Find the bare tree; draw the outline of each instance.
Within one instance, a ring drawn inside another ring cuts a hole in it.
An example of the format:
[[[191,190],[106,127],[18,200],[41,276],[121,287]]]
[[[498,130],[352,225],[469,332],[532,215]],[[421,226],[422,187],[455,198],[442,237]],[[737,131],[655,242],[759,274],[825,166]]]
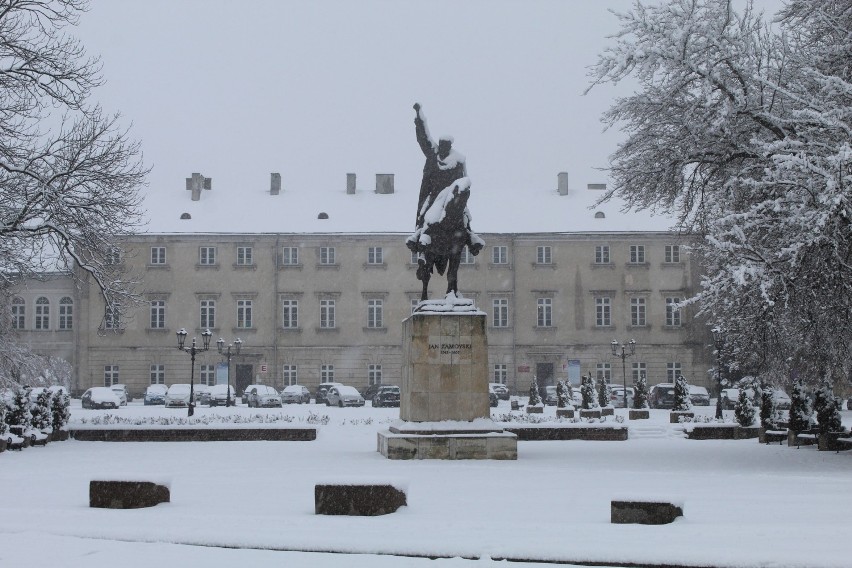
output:
[[[71,270],[88,285],[94,285],[103,297],[108,311],[119,314],[138,299],[133,279],[124,275],[114,253],[123,236],[134,232],[142,223],[140,188],[148,171],[143,164],[139,144],[128,137],[128,131],[120,126],[119,115],[106,115],[101,108],[88,102],[93,89],[102,83],[99,59],[87,56],[82,44],[68,32],[88,6],[83,0],[1,0],[0,5],[0,288],[49,270]]]

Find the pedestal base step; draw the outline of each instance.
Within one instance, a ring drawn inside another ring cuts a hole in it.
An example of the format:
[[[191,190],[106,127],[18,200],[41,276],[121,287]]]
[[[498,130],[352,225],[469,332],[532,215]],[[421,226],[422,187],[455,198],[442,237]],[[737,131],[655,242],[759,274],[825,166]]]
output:
[[[395,433],[387,430],[378,432],[378,451],[388,459],[443,459],[448,460],[473,459],[517,460],[517,436],[507,432],[440,434],[421,434]]]

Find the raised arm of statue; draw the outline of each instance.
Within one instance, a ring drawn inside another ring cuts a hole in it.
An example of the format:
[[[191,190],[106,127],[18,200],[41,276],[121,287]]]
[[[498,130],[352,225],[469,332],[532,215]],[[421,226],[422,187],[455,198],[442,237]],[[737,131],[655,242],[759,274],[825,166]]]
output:
[[[414,107],[416,112],[415,122],[415,126],[417,141],[420,146],[422,151],[426,157],[434,157],[437,150],[437,146],[431,138],[425,123],[425,118],[421,116],[419,103],[415,103]]]

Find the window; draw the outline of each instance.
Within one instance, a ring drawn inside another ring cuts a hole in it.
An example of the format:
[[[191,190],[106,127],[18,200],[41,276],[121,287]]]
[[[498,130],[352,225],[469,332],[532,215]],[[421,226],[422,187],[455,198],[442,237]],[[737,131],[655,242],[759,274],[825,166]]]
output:
[[[335,300],[320,300],[320,328],[328,329],[335,328]]]
[[[21,297],[17,297],[12,300],[11,307],[11,314],[12,320],[11,324],[13,329],[19,329],[21,330],[25,328],[25,317],[26,307],[25,302]]]
[[[165,301],[161,300],[155,300],[150,302],[150,329],[165,329]]]
[[[382,365],[378,364],[369,364],[367,373],[368,377],[368,385],[378,385],[382,384]]]
[[[475,262],[475,257],[470,252],[466,245],[461,251],[460,260],[460,265],[473,265]]]
[[[48,330],[50,327],[50,301],[45,297],[39,297],[35,303],[35,330]]]
[[[635,297],[630,299],[631,309],[631,326],[640,327],[644,327],[646,324],[646,298],[637,298]]]
[[[552,250],[550,246],[538,246],[537,249],[536,264],[552,264]]]
[[[282,265],[298,265],[299,261],[298,248],[296,247],[282,247]]]
[[[681,327],[681,312],[678,305],[681,300],[679,297],[668,297],[665,299],[666,303],[666,326],[675,327]]]
[[[105,260],[107,265],[116,265],[121,263],[121,249],[116,246],[111,246],[107,252],[106,258]]]
[[[641,264],[645,263],[645,245],[630,245],[629,253],[629,262],[632,264]]]
[[[367,324],[368,328],[383,328],[383,300],[379,299],[368,299],[368,322]]]
[[[508,373],[508,364],[494,364],[493,369],[492,382],[503,384],[505,385],[507,383]]]
[[[152,364],[150,367],[150,384],[165,384],[165,365],[161,364]]]
[[[249,266],[253,264],[253,248],[251,247],[241,246],[237,248],[237,265],[242,266]]]
[[[636,362],[632,364],[632,379],[633,383],[637,383],[641,375],[642,376],[646,376],[647,370],[646,363],[642,362]]]
[[[320,377],[322,383],[334,382],[334,365],[328,364],[321,364]]]
[[[108,307],[105,309],[104,322],[104,329],[116,330],[120,328],[120,315],[118,311],[113,308]]]
[[[320,265],[331,265],[335,264],[335,247],[320,247]]]
[[[665,263],[680,263],[680,249],[679,245],[665,245]]]
[[[607,383],[611,383],[612,379],[611,364],[609,363],[597,363],[596,368],[596,380],[599,381],[603,380]]]
[[[607,327],[612,325],[611,320],[611,298],[605,297],[599,297],[595,299],[596,313],[595,325],[598,327]]]
[[[537,298],[537,327],[552,327],[552,298]]]
[[[667,382],[674,383],[678,376],[682,375],[682,367],[680,362],[668,362],[667,365],[667,373],[666,371]]]
[[[293,329],[298,328],[298,300],[282,300],[282,328],[289,329]]]
[[[610,249],[608,245],[598,245],[595,249],[595,264],[610,264]]]
[[[204,385],[212,386],[212,385],[216,384],[215,375],[215,365],[209,364],[202,364],[200,367],[200,378],[199,382]]]
[[[508,318],[509,302],[507,298],[496,298],[492,300],[493,313],[492,326],[495,327],[508,327]]]
[[[59,321],[58,325],[60,330],[73,330],[73,300],[69,297],[62,297],[59,302]]]
[[[150,251],[151,253],[150,260],[150,264],[155,265],[162,265],[166,264],[166,247],[151,247]]]
[[[216,304],[215,300],[200,300],[200,327],[203,329],[210,329],[215,328],[215,318]]]
[[[216,264],[216,247],[199,247],[199,264],[207,266],[214,265]]]
[[[119,375],[119,365],[104,365],[104,386],[109,387],[120,382]]]
[[[284,385],[286,386],[298,384],[298,372],[297,365],[291,364],[283,364],[282,367],[282,377]]]
[[[493,246],[492,249],[492,264],[508,264],[508,246]]]
[[[237,328],[253,328],[252,313],[252,308],[253,304],[252,300],[237,300]]]
[[[383,256],[383,247],[368,247],[368,258],[367,263],[373,265],[380,265],[384,263]]]

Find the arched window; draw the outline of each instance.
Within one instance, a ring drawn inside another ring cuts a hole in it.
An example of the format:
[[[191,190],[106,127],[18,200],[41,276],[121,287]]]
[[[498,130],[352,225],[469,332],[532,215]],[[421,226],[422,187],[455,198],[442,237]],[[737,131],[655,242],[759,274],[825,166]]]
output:
[[[73,330],[73,300],[69,297],[62,297],[59,302],[59,330]]]
[[[25,329],[25,316],[26,308],[25,301],[19,297],[14,297],[11,303],[11,308],[12,328],[21,330]]]
[[[45,297],[39,297],[35,303],[35,330],[50,330],[50,301]]]

